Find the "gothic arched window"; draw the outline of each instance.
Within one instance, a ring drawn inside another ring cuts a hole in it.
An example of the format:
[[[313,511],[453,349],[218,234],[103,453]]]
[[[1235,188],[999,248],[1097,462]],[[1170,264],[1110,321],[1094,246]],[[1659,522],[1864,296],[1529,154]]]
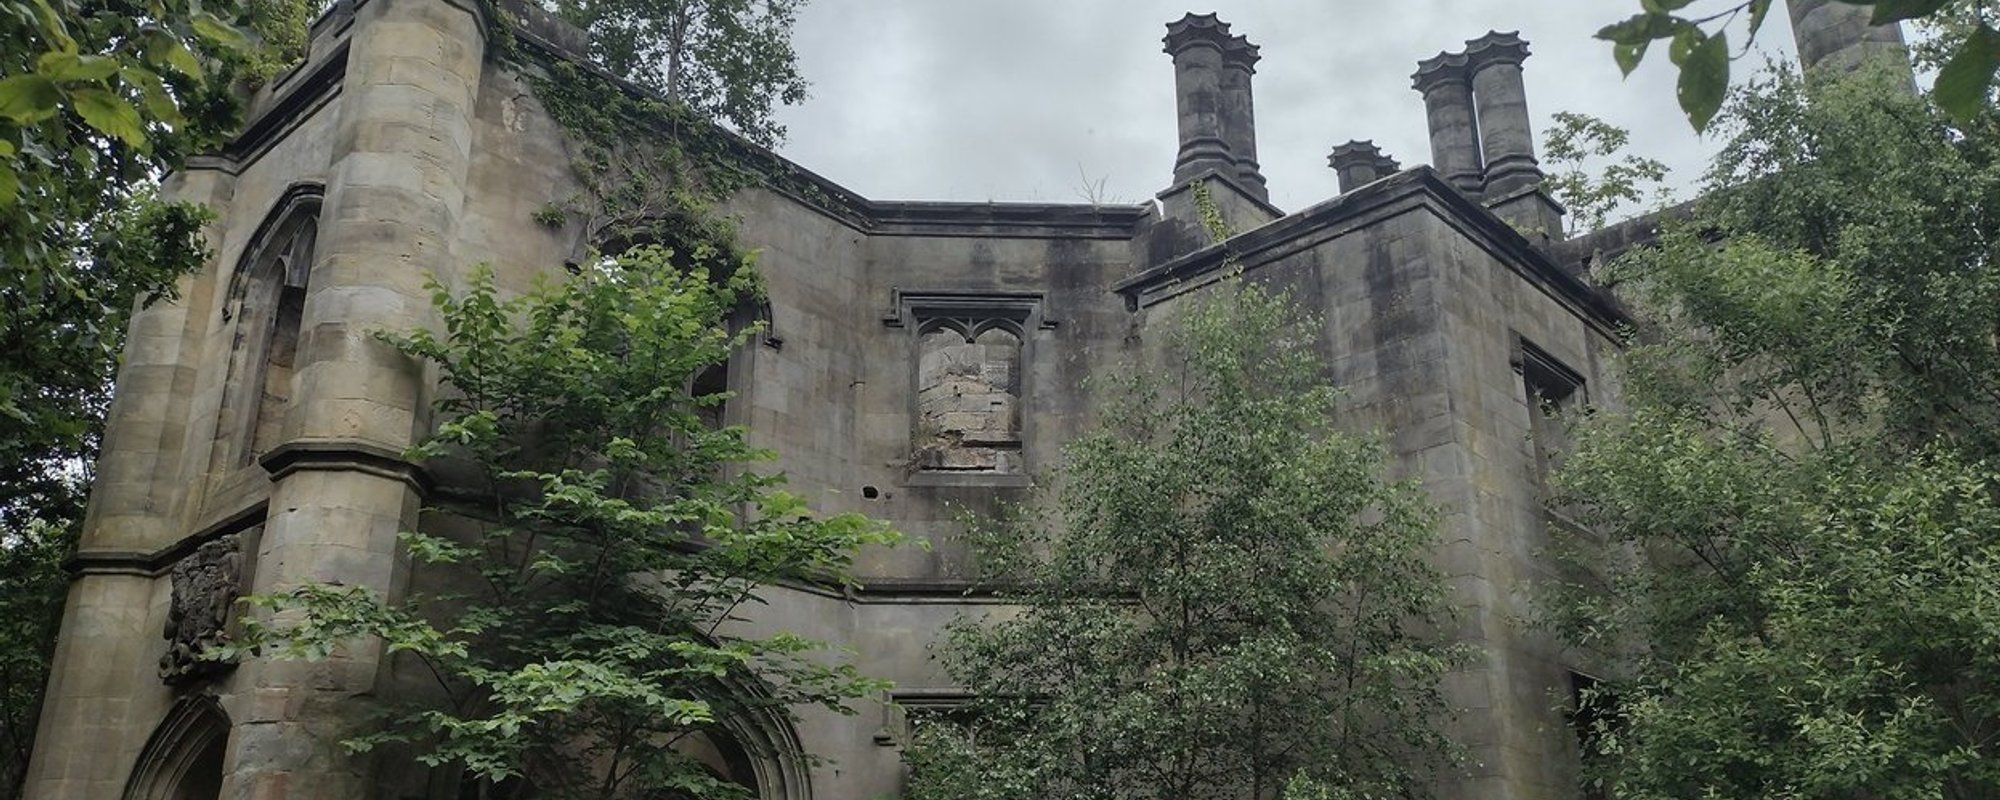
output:
[[[225,768],[226,745],[230,732],[230,720],[213,696],[191,695],[176,703],[144,746],[122,796],[126,800],[214,800],[220,796]]]
[[[1056,327],[1041,314],[1042,298],[1039,293],[958,291],[912,292],[897,289],[884,324],[912,332],[910,482],[914,485],[1025,485],[1028,471],[1024,449],[1032,431],[1028,377],[1033,359],[1035,332]]]
[[[916,400],[916,463],[921,470],[1019,472],[1021,441],[1021,335],[1004,320],[969,329],[958,320],[929,320],[920,329]]]
[[[227,469],[247,465],[282,442],[285,416],[291,405],[305,298],[312,265],[321,195],[318,186],[299,186],[288,192],[246,249],[225,299],[224,322],[232,329],[229,371],[218,419],[215,466]]]

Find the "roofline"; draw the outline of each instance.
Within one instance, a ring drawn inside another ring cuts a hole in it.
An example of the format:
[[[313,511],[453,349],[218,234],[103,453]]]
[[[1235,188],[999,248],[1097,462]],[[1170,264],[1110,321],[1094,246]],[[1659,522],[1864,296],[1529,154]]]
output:
[[[1285,257],[1331,237],[1343,235],[1380,219],[1422,207],[1452,224],[1511,269],[1607,337],[1618,341],[1631,320],[1610,297],[1562,268],[1555,260],[1491,211],[1448,184],[1429,165],[1412,168],[1146,270],[1113,286],[1113,290],[1126,296],[1129,307],[1138,308],[1165,301],[1203,283],[1220,272],[1225,262],[1231,260],[1247,272]]]

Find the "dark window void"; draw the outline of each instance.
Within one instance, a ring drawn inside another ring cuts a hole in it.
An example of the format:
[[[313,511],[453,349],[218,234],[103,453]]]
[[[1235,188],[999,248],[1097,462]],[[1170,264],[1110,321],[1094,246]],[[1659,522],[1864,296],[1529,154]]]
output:
[[[712,430],[719,429],[726,425],[726,413],[728,402],[725,396],[729,391],[728,374],[728,361],[709,366],[697,375],[690,386],[691,396],[702,403],[698,406],[697,413],[706,427]]]
[[[127,800],[215,800],[221,796],[231,723],[213,696],[193,694],[184,697],[170,708],[141,751],[121,797]]]
[[[1607,737],[1616,733],[1621,725],[1617,697],[1598,679],[1580,672],[1570,671],[1570,691],[1569,720],[1579,742],[1579,749],[1586,771],[1582,785],[1582,796],[1588,800],[1605,800],[1610,797],[1608,788],[1590,774],[1589,767],[1595,759],[1601,756]]]
[[[1520,344],[1519,365],[1529,412],[1530,445],[1533,450],[1537,472],[1546,487],[1548,478],[1574,447],[1568,427],[1574,421],[1570,413],[1582,409],[1588,400],[1582,376],[1524,339]]]

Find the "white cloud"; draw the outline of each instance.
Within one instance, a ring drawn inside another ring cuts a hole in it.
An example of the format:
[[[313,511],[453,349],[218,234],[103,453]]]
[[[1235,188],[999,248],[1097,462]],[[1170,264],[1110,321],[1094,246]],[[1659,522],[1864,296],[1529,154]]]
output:
[[[1557,110],[1590,113],[1633,131],[1633,151],[1663,160],[1676,170],[1676,183],[1690,185],[1713,148],[1692,132],[1674,105],[1672,68],[1657,54],[1629,80],[1622,79],[1605,44],[1590,38],[1595,29],[1636,9],[1628,0],[1400,0],[1389,2],[1306,0],[1213,0],[1213,7],[1192,8],[1166,0],[818,0],[802,14],[794,39],[813,90],[811,100],[782,114],[791,134],[783,153],[804,166],[875,199],[1081,201],[1084,181],[1103,179],[1109,197],[1134,203],[1167,187],[1176,143],[1172,70],[1160,43],[1165,24],[1189,10],[1213,11],[1263,48],[1255,88],[1260,157],[1275,202],[1284,209],[1299,209],[1335,194],[1334,174],[1324,164],[1328,149],[1350,139],[1373,139],[1407,166],[1430,161],[1422,105],[1408,78],[1417,61],[1493,29],[1520,31],[1535,53],[1526,64],[1529,104],[1540,131]],[[1760,37],[1760,48],[1789,56],[1790,33],[1778,13]],[[1739,65],[1762,63],[1755,53]]]

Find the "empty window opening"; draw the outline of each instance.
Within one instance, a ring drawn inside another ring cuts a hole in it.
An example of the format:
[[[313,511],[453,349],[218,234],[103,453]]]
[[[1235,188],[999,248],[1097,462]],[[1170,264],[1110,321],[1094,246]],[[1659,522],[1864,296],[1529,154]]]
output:
[[[1519,342],[1519,368],[1529,412],[1529,439],[1538,475],[1546,487],[1549,478],[1573,449],[1569,426],[1575,421],[1573,413],[1582,409],[1588,400],[1584,380],[1581,375],[1531,343],[1524,340]]]

